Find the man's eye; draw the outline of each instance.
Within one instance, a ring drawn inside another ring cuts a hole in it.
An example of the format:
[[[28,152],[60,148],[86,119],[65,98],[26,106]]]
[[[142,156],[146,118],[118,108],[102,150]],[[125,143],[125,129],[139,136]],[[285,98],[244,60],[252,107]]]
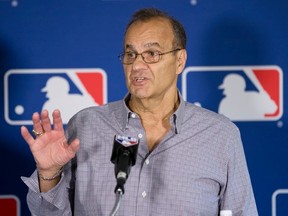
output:
[[[134,52],[127,52],[125,55],[129,58],[135,58],[136,57],[136,53]]]
[[[159,52],[157,51],[148,51],[146,52],[148,56],[153,57],[160,55],[159,54]]]

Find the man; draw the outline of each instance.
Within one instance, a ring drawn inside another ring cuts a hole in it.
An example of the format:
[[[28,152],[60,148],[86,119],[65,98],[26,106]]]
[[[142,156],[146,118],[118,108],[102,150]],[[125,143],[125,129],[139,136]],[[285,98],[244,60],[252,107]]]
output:
[[[124,68],[129,93],[124,100],[111,103],[103,106],[84,109],[75,115],[69,122],[65,135],[59,110],[53,112],[54,129],[52,129],[47,111],[43,110],[40,116],[37,112],[32,116],[35,140],[25,127],[20,128],[22,135],[30,147],[36,162],[37,169],[30,178],[22,178],[29,188],[28,199],[29,207],[33,215],[109,215],[113,207],[115,199],[114,189],[116,184],[114,176],[114,166],[110,161],[114,135],[137,137],[140,141],[136,163],[133,167],[126,183],[125,192],[117,215],[134,216],[161,215],[165,216],[192,215],[218,216],[221,210],[232,210],[234,215],[258,215],[238,129],[227,118],[191,104],[184,101],[177,89],[177,78],[185,66],[187,56],[185,31],[180,23],[168,15],[156,9],[144,9],[135,13],[125,32],[124,45],[124,53],[120,55]]]

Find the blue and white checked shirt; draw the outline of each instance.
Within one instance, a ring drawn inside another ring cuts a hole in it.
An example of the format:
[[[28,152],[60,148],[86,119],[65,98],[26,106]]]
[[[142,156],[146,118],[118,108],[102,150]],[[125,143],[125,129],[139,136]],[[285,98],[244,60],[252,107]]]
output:
[[[140,144],[136,164],[133,166],[125,186],[125,191],[117,216],[218,216],[221,209],[228,209],[233,211],[233,216],[258,216],[242,144],[238,128],[225,117],[186,102],[181,98],[180,104],[175,113],[171,116],[170,121],[172,128],[155,149],[150,154],[146,144],[145,131],[137,114],[130,111],[127,107],[124,100],[111,103],[98,107],[92,107],[81,111],[72,118],[67,127],[67,134],[68,140],[78,137],[81,143],[81,147],[75,158],[65,167],[61,180],[57,186],[47,193],[39,193],[37,172],[35,171],[30,178],[22,178],[29,188],[28,197],[28,204],[32,214],[39,216],[44,215],[51,216],[64,215],[87,216],[108,216],[113,208],[115,201],[114,191],[116,184],[114,172],[114,166],[110,161],[113,144],[113,139],[115,135],[131,136],[140,138]]]

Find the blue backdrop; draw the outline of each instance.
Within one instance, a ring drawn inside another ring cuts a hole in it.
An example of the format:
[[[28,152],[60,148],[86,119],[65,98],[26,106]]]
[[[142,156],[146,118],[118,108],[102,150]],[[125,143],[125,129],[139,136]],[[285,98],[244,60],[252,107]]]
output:
[[[245,91],[264,92],[274,103],[274,111],[266,112],[260,117],[246,117],[240,112],[239,116],[242,120],[232,119],[241,130],[247,160],[259,212],[261,216],[288,216],[288,174],[287,95],[287,76],[288,66],[287,62],[288,52],[288,2],[284,0],[275,1],[271,0],[238,0],[182,0],[178,1],[158,0],[29,0],[0,0],[0,71],[2,81],[0,91],[2,100],[0,124],[0,133],[1,137],[0,150],[1,177],[0,182],[0,213],[11,211],[10,215],[17,215],[17,205],[19,205],[19,215],[29,215],[26,203],[27,188],[19,177],[31,175],[35,167],[35,163],[28,147],[21,137],[20,126],[24,124],[31,128],[30,118],[33,112],[41,110],[48,94],[43,89],[49,79],[56,76],[64,78],[70,86],[70,94],[91,95],[95,103],[100,104],[124,98],[126,90],[122,66],[116,56],[122,51],[123,32],[131,14],[139,8],[152,6],[165,10],[181,21],[186,28],[188,39],[188,59],[185,71],[179,79],[179,89],[188,101],[195,102],[216,112],[223,97],[223,90],[218,88],[228,74],[237,74],[244,78],[247,86]],[[251,103],[259,107],[269,107],[263,100],[259,102],[248,102],[238,105],[244,108]],[[88,82],[94,79],[97,91],[93,93],[93,82]],[[2,204],[10,201],[10,207]]]

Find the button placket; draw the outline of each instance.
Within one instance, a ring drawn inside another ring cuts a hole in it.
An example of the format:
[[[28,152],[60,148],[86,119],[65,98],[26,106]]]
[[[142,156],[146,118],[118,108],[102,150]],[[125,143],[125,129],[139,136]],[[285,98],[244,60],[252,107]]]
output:
[[[150,162],[149,159],[146,159],[145,162],[146,165],[149,165]]]

